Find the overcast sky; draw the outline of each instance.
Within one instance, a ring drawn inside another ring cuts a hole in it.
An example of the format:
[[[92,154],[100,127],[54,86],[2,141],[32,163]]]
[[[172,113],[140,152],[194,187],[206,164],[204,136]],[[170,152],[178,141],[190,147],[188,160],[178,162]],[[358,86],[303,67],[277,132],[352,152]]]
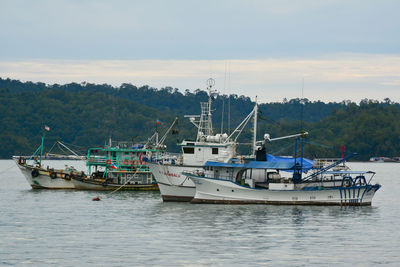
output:
[[[354,1],[304,0],[300,1],[270,0],[254,1],[212,0],[193,1],[187,0],[178,1],[68,0],[34,0],[0,0],[0,77],[54,83],[78,82],[109,83],[115,85],[130,83],[140,86],[146,84],[158,88],[168,86],[192,90],[205,87],[205,82],[210,76],[216,78],[216,85],[220,92],[242,94],[253,98],[257,95],[262,102],[279,101],[285,98],[301,97],[302,82],[304,78],[304,97],[314,100],[339,101],[346,99],[357,101],[364,98],[383,99],[387,97],[400,103],[400,21],[399,17],[400,1],[378,1],[366,0]]]

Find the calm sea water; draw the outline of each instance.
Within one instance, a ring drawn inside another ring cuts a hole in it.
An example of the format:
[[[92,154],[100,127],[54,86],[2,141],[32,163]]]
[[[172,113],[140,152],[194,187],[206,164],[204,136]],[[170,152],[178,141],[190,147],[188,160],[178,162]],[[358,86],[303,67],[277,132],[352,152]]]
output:
[[[167,266],[199,266],[212,265],[216,266],[259,265],[284,266],[332,266],[336,264],[351,266],[373,266],[377,265],[400,266],[400,163],[354,163],[349,165],[354,169],[368,169],[378,172],[374,180],[383,186],[377,193],[371,207],[331,207],[244,205],[207,205],[183,203],[163,203],[158,192],[119,192],[106,197],[106,193],[78,191],[32,190],[12,160],[0,160],[0,266],[142,266],[146,265]],[[61,166],[71,163],[84,170],[84,164],[75,161],[69,162],[53,161],[48,164]],[[93,196],[100,196],[103,200],[96,202],[92,201]]]

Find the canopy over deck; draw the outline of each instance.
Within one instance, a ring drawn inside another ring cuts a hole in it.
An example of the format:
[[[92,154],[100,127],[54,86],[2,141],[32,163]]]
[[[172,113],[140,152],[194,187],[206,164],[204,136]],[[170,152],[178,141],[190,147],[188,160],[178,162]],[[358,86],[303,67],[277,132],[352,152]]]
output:
[[[331,174],[335,175],[350,174],[348,175],[355,174],[373,174],[376,172],[370,171],[327,171],[322,173],[327,174]]]
[[[267,155],[267,161],[250,161],[243,163],[227,163],[211,161],[207,161],[203,167],[216,167],[237,168],[260,169],[266,169],[289,170],[293,170],[297,164],[299,168],[302,162],[303,164],[302,168],[304,172],[312,168],[313,164],[313,161],[305,158],[301,159],[302,158],[296,158],[296,161],[294,158],[280,157],[269,155]]]

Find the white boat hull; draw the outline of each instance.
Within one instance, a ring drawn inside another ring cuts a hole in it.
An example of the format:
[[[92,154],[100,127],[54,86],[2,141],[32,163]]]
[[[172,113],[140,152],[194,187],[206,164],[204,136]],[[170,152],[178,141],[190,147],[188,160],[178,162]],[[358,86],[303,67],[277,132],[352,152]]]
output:
[[[182,171],[191,171],[199,168],[199,166],[190,167],[179,165],[165,165],[152,162],[147,163],[153,174],[156,181],[157,181],[162,197],[164,201],[191,201],[195,194],[195,184],[186,176],[182,174]]]
[[[22,173],[25,177],[32,188],[37,189],[74,189],[75,187],[73,183],[69,180],[64,179],[60,177],[55,178],[51,178],[50,176],[50,172],[45,171],[41,170],[38,170],[39,174],[36,178],[32,176],[32,170],[35,168],[25,165],[21,165],[17,163],[17,165]]]
[[[371,205],[372,199],[375,193],[380,187],[379,185],[373,185],[344,187],[324,188],[318,187],[307,190],[302,189],[298,190],[276,190],[252,188],[240,185],[231,181],[211,178],[207,178],[195,176],[189,176],[193,180],[196,186],[196,193],[191,203],[215,203],[238,204],[279,204],[302,205]]]

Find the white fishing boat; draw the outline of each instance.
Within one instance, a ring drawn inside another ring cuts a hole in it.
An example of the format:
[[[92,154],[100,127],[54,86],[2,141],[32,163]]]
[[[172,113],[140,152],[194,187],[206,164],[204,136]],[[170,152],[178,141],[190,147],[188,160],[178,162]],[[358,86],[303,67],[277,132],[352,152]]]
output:
[[[25,156],[12,156],[17,165],[20,170],[27,180],[30,185],[33,189],[74,189],[75,187],[71,180],[71,176],[72,177],[84,176],[84,173],[77,171],[75,168],[67,166],[63,169],[58,169],[52,168],[48,166],[44,167],[42,163],[42,159],[49,158],[48,155],[43,156],[43,144],[45,135],[43,135],[41,144],[32,156],[27,157]],[[71,156],[68,156],[64,159],[77,159],[82,160],[86,157],[81,157],[76,154]],[[62,158],[62,155],[57,155],[57,158]]]
[[[375,173],[370,171],[331,170],[349,157],[340,160],[320,169],[312,169],[313,162],[308,159],[292,157],[294,158],[269,157],[261,161],[250,161],[243,163],[234,163],[206,162],[204,170],[188,171],[183,173],[195,183],[196,189],[195,195],[191,202],[196,203],[254,204],[280,204],[303,205],[371,205],[372,199],[375,193],[381,186],[377,184],[370,184]]]
[[[202,167],[209,160],[226,163],[237,157],[236,151],[237,139],[245,126],[251,118],[253,114],[257,114],[257,105],[239,126],[229,136],[225,133],[214,134],[212,123],[212,100],[216,93],[212,88],[215,82],[212,78],[207,81],[207,88],[209,96],[208,102],[201,102],[201,115],[187,115],[191,122],[198,129],[196,141],[184,140],[180,145],[182,150],[180,155],[166,154],[162,155],[155,159],[149,159],[148,164],[158,184],[162,197],[164,201],[189,201],[195,196],[195,184],[186,176],[181,173],[185,170],[194,170]]]

